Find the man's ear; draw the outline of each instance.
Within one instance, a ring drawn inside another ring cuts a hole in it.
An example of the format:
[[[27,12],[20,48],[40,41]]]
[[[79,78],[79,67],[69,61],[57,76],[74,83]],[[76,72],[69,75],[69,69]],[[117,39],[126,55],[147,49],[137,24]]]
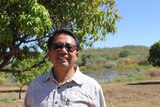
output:
[[[78,57],[79,56],[79,52],[76,52],[76,56]]]
[[[47,56],[50,57],[50,52],[51,51],[47,50]]]

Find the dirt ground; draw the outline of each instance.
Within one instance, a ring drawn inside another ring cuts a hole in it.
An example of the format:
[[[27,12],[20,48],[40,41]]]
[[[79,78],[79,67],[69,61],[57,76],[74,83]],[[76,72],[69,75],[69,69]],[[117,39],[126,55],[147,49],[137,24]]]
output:
[[[129,83],[131,84],[125,83],[122,84],[118,83],[106,84],[102,84],[102,86],[107,104],[107,107],[160,107],[160,81],[145,81],[147,82],[133,83]],[[0,107],[22,107],[23,105],[23,101],[25,93],[25,91],[22,94],[22,100],[18,100],[18,91],[17,93],[18,87],[12,86],[0,86],[0,102]],[[3,103],[1,99],[2,99],[7,96],[10,96],[16,99],[11,103]]]
[[[158,81],[149,81],[145,82],[138,83],[124,84],[104,84],[102,85],[107,104],[107,107],[160,107],[160,82]]]

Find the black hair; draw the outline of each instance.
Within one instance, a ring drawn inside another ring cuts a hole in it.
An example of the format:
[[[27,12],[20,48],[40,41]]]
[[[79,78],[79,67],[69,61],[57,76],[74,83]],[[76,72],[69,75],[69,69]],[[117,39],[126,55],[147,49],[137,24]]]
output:
[[[54,31],[51,35],[48,40],[48,49],[50,50],[52,46],[52,43],[54,39],[57,35],[64,34],[66,34],[72,37],[75,41],[77,49],[75,50],[79,51],[80,47],[80,44],[78,38],[72,31],[65,29],[58,29]]]

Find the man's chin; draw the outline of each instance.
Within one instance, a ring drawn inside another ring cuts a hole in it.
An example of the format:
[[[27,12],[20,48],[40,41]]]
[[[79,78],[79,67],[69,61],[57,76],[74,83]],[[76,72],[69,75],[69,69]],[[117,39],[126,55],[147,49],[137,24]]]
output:
[[[63,63],[59,63],[58,66],[64,67],[68,67],[70,65],[68,63],[64,62]]]

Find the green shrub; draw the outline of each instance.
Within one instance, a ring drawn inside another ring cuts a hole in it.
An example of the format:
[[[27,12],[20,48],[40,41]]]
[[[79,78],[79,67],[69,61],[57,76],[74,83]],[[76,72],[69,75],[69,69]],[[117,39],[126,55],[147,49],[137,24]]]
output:
[[[96,57],[91,57],[87,59],[86,64],[86,66],[91,66],[95,65],[98,66],[102,66],[106,60],[106,59],[100,56],[94,56]]]
[[[127,57],[132,54],[131,53],[131,52],[127,50],[124,50],[120,52],[119,55],[120,59],[122,57]]]
[[[153,65],[154,66],[160,66],[160,54],[159,56],[160,50],[160,41],[159,41],[155,43],[151,46],[151,47],[149,51],[149,55],[148,59],[149,63]]]
[[[76,64],[80,66],[85,65],[83,63],[85,62],[83,62],[81,57],[79,57],[76,62]]]
[[[136,57],[124,57],[126,58],[121,58],[117,61],[120,61],[118,63],[122,65],[134,64],[138,64],[140,60],[140,58]]]
[[[104,67],[109,68],[115,68],[116,66],[116,62],[112,61],[107,61],[104,66]]]
[[[149,61],[146,59],[144,60],[139,61],[139,63],[137,64],[142,65],[149,65]]]

